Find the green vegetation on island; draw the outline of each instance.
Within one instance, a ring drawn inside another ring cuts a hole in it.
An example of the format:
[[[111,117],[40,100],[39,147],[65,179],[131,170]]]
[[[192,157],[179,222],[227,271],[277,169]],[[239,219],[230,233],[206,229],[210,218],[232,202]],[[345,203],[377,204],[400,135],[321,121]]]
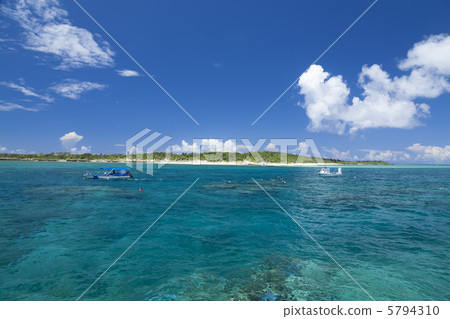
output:
[[[254,158],[257,157],[250,153],[227,153],[229,152],[220,153],[210,152],[198,154],[189,153],[175,154],[170,154],[170,156],[163,152],[154,152],[152,157],[148,159],[158,162],[166,160],[176,162],[192,162],[200,157],[200,161],[206,161],[212,163],[223,163],[234,162],[252,164],[260,164],[262,158],[262,162],[269,164],[274,164],[285,163],[290,164],[301,163],[310,164],[319,162],[313,157],[299,156],[295,154],[272,152],[264,151],[266,152],[257,152],[261,158]],[[6,153],[0,154],[0,160],[23,161],[57,161],[80,162],[125,162],[127,156],[123,154],[92,154],[88,153],[82,154],[74,154],[66,152],[60,152],[45,154],[41,153],[37,154],[12,154]],[[328,158],[324,158],[323,161],[330,164],[353,165],[357,164],[368,165],[390,165],[390,163],[383,161],[346,161]],[[147,153],[137,157],[140,159],[147,160]],[[132,155],[134,161],[137,155]],[[281,160],[284,156],[286,160]]]

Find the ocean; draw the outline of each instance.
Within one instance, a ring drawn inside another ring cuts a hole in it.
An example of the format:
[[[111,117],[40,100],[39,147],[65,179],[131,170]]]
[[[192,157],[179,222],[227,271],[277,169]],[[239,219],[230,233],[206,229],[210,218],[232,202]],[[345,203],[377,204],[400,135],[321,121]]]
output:
[[[377,300],[450,300],[450,166],[344,166],[342,177],[324,178],[317,175],[319,168],[167,165],[151,176],[132,170],[136,180],[128,181],[83,180],[81,175],[87,170],[95,171],[106,164],[92,163],[3,162],[0,167],[0,300],[75,300],[198,178],[197,182],[80,299],[82,300],[371,300],[370,296]],[[298,225],[252,180],[256,181],[297,221]]]

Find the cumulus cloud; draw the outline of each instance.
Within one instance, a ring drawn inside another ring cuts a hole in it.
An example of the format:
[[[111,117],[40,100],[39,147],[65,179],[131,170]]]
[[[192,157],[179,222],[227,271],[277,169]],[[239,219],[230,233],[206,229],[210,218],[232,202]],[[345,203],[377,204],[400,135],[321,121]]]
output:
[[[324,148],[324,151],[329,154],[330,154],[330,157],[334,159],[345,160],[349,160],[354,159],[351,155],[349,150],[345,151],[340,151],[334,147],[330,149],[328,148]]]
[[[172,145],[171,149],[173,153],[188,153],[211,152],[236,152],[237,148],[236,141],[231,139],[224,142],[220,139],[203,139],[199,140],[196,140],[191,144],[183,140],[181,145]]]
[[[116,70],[116,71],[120,76],[125,77],[132,77],[139,76],[139,73],[137,71],[124,69],[122,70]]]
[[[377,64],[370,66],[363,66],[357,82],[363,90],[362,97],[351,97],[349,88],[340,75],[332,76],[319,65],[312,65],[299,79],[300,94],[304,96],[304,103],[300,103],[310,120],[308,128],[312,131],[326,131],[339,134],[354,133],[363,129],[385,127],[407,129],[420,125],[420,118],[428,116],[430,107],[426,104],[415,102],[416,98],[434,98],[450,90],[450,35],[438,35],[429,37],[423,41],[415,44],[413,48],[408,53],[407,58],[400,62],[399,68],[404,71],[411,71],[407,75],[392,77]]]
[[[13,149],[15,150],[10,150],[9,153],[12,154],[25,154],[27,153],[25,149]]]
[[[27,152],[23,149],[14,149],[10,150],[6,147],[0,146],[0,153],[18,154],[26,154]]]
[[[74,148],[76,144],[77,143],[83,139],[83,136],[79,135],[74,131],[67,133],[61,137],[60,136],[60,140],[63,146],[68,150],[70,150]]]
[[[93,90],[102,90],[106,88],[106,85],[101,84],[93,82],[85,81],[81,81],[70,79],[68,79],[63,82],[50,88],[54,91],[64,97],[76,100],[80,98],[81,94]]]
[[[450,160],[450,144],[443,147],[435,146],[427,145],[429,146],[421,145],[420,143],[416,143],[406,148],[409,150],[417,154],[416,160],[429,160],[437,162],[445,162]]]
[[[2,82],[4,81],[0,82],[0,85],[7,87],[20,92],[25,95],[28,96],[36,97],[46,101],[47,102],[52,102],[55,100],[54,99],[47,95],[42,95],[37,93],[31,88],[27,88],[21,85],[10,82]]]
[[[202,140],[202,146],[207,146],[207,147],[210,151],[225,152],[236,152],[237,148],[236,143],[236,141],[230,139],[224,142],[222,142],[222,140],[213,139],[210,139],[206,140]]]
[[[249,148],[247,146],[240,144],[236,146],[236,151],[239,153],[246,153],[252,150],[251,147],[249,151]]]
[[[70,151],[73,154],[80,154],[91,153],[92,149],[92,147],[90,146],[81,146],[81,148],[79,149],[75,147],[71,148]]]
[[[295,154],[299,153],[306,144],[305,142],[299,142],[298,146],[294,148],[291,152],[291,153]]]
[[[368,149],[364,150],[360,150],[367,153],[366,154],[362,159],[363,160],[374,161],[405,161],[410,159],[411,158],[410,154],[407,153],[402,151],[380,150],[370,150]]]
[[[135,146],[131,146],[131,148],[126,151],[128,155],[129,154],[137,154],[137,147]]]
[[[38,109],[25,107],[21,105],[18,104],[1,101],[0,102],[0,111],[8,111],[19,110],[30,111],[34,112],[38,111]]]
[[[324,151],[329,154],[331,158],[335,159],[344,160],[354,160],[377,161],[386,161],[393,162],[402,161],[406,161],[411,159],[411,155],[406,152],[402,151],[383,150],[367,149],[358,150],[364,153],[362,156],[354,155],[351,154],[350,150],[345,151],[341,151],[334,147],[332,148],[324,148]]]
[[[113,65],[113,53],[106,42],[99,44],[94,38],[93,34],[85,29],[72,25],[68,18],[68,12],[62,9],[58,0],[19,0],[8,6],[4,5],[1,8],[4,13],[19,23],[24,32],[25,39],[24,48],[31,50],[46,53],[56,56],[62,63],[56,68],[65,69],[87,67],[101,67]]]
[[[264,149],[265,151],[274,152],[278,152],[279,150],[277,146],[276,145],[272,143],[268,143]]]
[[[78,154],[91,153],[92,151],[92,147],[90,146],[82,146],[78,149],[75,145],[83,139],[83,136],[79,135],[74,131],[71,132],[67,133],[61,137],[60,136],[60,140],[65,149],[69,151],[73,154]]]
[[[197,144],[196,143],[190,144],[184,140],[183,139],[181,146],[176,144],[171,146],[171,151],[174,153],[197,153],[199,152],[199,148]]]
[[[450,36],[443,34],[433,35],[422,41],[415,44],[411,50],[407,54],[407,58],[400,63],[399,67],[403,70],[413,69],[418,67],[421,68],[425,68],[429,70],[433,70],[440,74],[446,75],[450,74]]]

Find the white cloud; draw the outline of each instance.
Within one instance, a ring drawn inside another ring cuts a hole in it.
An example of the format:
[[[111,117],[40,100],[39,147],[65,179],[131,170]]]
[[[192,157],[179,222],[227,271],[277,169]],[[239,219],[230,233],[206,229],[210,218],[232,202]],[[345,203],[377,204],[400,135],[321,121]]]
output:
[[[16,90],[22,93],[27,96],[31,96],[39,98],[46,101],[47,102],[52,102],[55,100],[47,95],[41,95],[33,91],[33,89],[24,87],[25,86],[20,85],[10,82],[0,82],[0,85]]]
[[[101,45],[94,40],[93,34],[86,29],[73,26],[67,17],[69,12],[61,8],[58,0],[19,0],[14,2],[14,5],[1,7],[2,11],[7,15],[18,22],[24,31],[25,40],[24,47],[27,49],[54,55],[62,62],[57,68],[63,69],[87,67],[98,67],[109,66],[113,64],[113,53],[106,42]]]
[[[415,103],[414,98],[434,98],[450,90],[449,78],[450,74],[450,54],[445,54],[449,50],[450,36],[444,35],[437,35],[416,44],[408,53],[408,57],[398,65],[403,70],[410,70],[410,74],[393,78],[377,64],[362,67],[358,82],[363,90],[362,97],[353,97],[350,102],[350,90],[340,75],[332,76],[319,65],[312,65],[299,79],[300,94],[304,95],[304,102],[300,105],[306,109],[306,113],[310,120],[308,128],[312,131],[326,131],[340,134],[356,132],[363,129],[384,127],[408,129],[420,125],[420,118],[426,117],[429,113],[429,105],[422,103]]]
[[[75,147],[71,148],[70,151],[73,154],[81,154],[90,153],[92,152],[92,148],[91,146],[85,147],[87,146],[81,146],[81,148],[79,149]]]
[[[429,145],[429,146],[422,145],[418,143],[416,143],[406,148],[413,152],[418,154],[416,158],[418,160],[429,160],[437,162],[444,162],[450,160],[450,144],[443,147]]]
[[[127,145],[123,144],[114,144],[114,146],[119,147],[124,147]]]
[[[101,84],[93,82],[84,81],[80,81],[68,79],[63,82],[52,87],[51,89],[64,97],[72,99],[79,99],[82,93],[87,92],[93,90],[102,90],[106,88],[106,85]]]
[[[279,151],[278,147],[274,144],[272,143],[268,143],[265,148],[264,150],[266,151],[273,152],[277,152]]]
[[[410,154],[401,151],[381,150],[370,150],[366,149],[368,150],[360,150],[368,153],[361,159],[363,160],[374,161],[405,161],[410,159],[411,158]]]
[[[328,148],[324,148],[325,152],[331,155],[330,157],[333,159],[345,160],[349,160],[354,159],[351,155],[349,150],[345,151],[340,151],[334,147],[330,149]]]
[[[132,77],[139,76],[139,73],[137,71],[124,69],[122,70],[116,70],[119,75],[123,77]]]
[[[222,68],[223,66],[222,62],[216,62],[212,64],[214,65],[213,66],[216,68]]]
[[[173,153],[190,153],[209,152],[236,152],[237,148],[236,141],[230,139],[224,142],[218,139],[203,139],[200,141],[195,141],[191,144],[183,140],[181,145],[172,145],[171,149]]]
[[[249,152],[249,148],[248,150],[247,146],[241,144],[236,146],[236,151],[240,153],[245,153]]]
[[[127,154],[136,154],[137,152],[137,148],[136,146],[132,146],[131,148],[127,150]]]
[[[76,143],[77,143],[83,139],[83,136],[79,135],[74,131],[67,133],[61,137],[60,136],[60,140],[64,147],[68,150],[70,150],[74,148]]]
[[[25,107],[21,105],[18,104],[1,101],[0,102],[0,111],[7,111],[20,110],[36,112],[39,110],[37,109]]]
[[[429,36],[429,37],[423,41],[416,43],[412,49],[408,51],[407,58],[400,63],[399,67],[403,70],[413,69],[418,67],[427,69],[428,70],[432,70],[440,74],[446,75],[450,75],[450,36],[443,34]]]
[[[291,153],[295,154],[299,153],[306,144],[304,143],[306,142],[300,142],[297,147],[292,150]]]
[[[224,152],[236,152],[237,148],[236,143],[236,141],[230,139],[224,142],[220,140],[213,139],[209,139],[206,143],[211,151]],[[203,140],[201,145],[205,145],[205,140]]]
[[[27,153],[25,149],[16,149],[14,150],[10,150],[9,153],[14,154],[25,154]]]
[[[173,153],[199,153],[200,149],[197,143],[190,144],[184,140],[183,140],[181,146],[176,144],[171,146],[171,149]]]
[[[9,148],[5,147],[0,146],[0,153],[18,154],[24,154],[28,153],[23,149],[19,149],[9,150],[7,149]]]

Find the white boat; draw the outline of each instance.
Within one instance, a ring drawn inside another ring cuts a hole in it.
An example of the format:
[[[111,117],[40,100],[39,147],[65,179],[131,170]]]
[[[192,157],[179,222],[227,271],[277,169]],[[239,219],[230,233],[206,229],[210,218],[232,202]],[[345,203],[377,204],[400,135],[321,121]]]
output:
[[[342,171],[340,167],[339,167],[337,171],[332,172],[328,167],[324,167],[318,172],[319,176],[329,177],[336,176],[340,176],[342,175]]]
[[[101,168],[102,171],[98,173],[94,173],[86,172],[83,176],[83,178],[90,179],[116,180],[125,180],[132,179],[133,177],[130,172],[128,168],[122,168],[104,167],[106,168]]]

